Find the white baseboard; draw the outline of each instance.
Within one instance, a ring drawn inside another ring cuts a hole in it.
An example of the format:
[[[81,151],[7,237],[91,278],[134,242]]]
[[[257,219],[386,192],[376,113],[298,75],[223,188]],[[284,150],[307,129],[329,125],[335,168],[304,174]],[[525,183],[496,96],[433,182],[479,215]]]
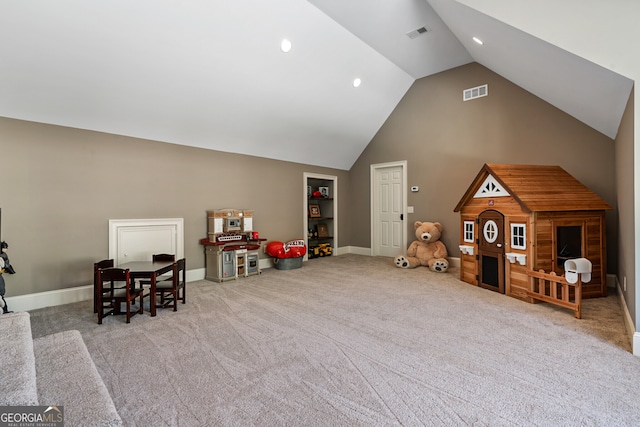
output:
[[[48,307],[61,305],[94,299],[93,298],[93,284],[83,286],[23,295],[12,297],[5,297],[9,310],[14,311],[28,311]],[[203,269],[187,270],[186,277],[187,282],[205,279],[205,269]]]
[[[624,294],[615,274],[613,277],[614,288],[617,290],[617,294],[620,301],[620,304],[623,310],[623,317],[626,328],[628,333],[631,338],[632,352],[634,356],[640,356],[640,332],[636,331],[631,315],[628,310]]]
[[[193,281],[204,280],[206,271],[204,267],[199,269],[193,270],[188,270],[186,275],[186,279],[187,283]]]
[[[48,291],[5,298],[10,311],[26,311],[53,306],[55,306],[93,299],[93,285],[87,285],[71,288]]]
[[[336,249],[336,255],[350,254],[354,254],[370,256],[371,254],[371,249],[369,248],[351,246],[347,246],[345,247],[341,247]]]
[[[9,310],[14,311],[26,311],[84,301],[93,299],[93,284],[79,286],[71,288],[61,289],[10,297],[5,297]],[[201,269],[187,270],[186,277],[187,282],[202,280],[205,278],[206,268],[199,268]],[[273,262],[271,258],[264,258],[259,261],[260,269],[273,268]],[[335,254],[351,253],[350,248],[340,248]],[[368,249],[364,255],[369,255]]]
[[[356,254],[360,255],[371,256],[372,252],[371,248],[350,246],[342,247],[335,250],[335,255],[352,254]],[[448,257],[449,265],[452,267],[460,267],[460,257]]]

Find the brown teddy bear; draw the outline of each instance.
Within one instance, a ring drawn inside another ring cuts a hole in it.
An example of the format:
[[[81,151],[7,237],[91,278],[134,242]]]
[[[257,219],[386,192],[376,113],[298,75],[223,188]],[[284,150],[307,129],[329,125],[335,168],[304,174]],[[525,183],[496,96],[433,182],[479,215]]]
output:
[[[447,259],[448,255],[446,247],[440,240],[443,227],[439,222],[425,222],[418,221],[414,222],[415,234],[418,240],[412,242],[407,251],[407,255],[399,255],[393,260],[398,268],[414,268],[420,266],[427,266],[431,271],[443,273],[447,271],[449,264]]]

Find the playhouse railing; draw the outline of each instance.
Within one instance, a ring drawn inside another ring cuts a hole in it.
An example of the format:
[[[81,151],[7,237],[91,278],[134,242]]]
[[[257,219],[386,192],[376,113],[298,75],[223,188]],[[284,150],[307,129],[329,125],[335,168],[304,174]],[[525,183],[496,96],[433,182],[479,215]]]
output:
[[[579,280],[575,283],[569,283],[564,276],[557,276],[555,272],[547,273],[542,270],[537,271],[527,270],[527,274],[530,278],[530,286],[527,295],[535,299],[573,310],[575,318],[581,319],[582,280]],[[572,296],[571,287],[574,291]]]

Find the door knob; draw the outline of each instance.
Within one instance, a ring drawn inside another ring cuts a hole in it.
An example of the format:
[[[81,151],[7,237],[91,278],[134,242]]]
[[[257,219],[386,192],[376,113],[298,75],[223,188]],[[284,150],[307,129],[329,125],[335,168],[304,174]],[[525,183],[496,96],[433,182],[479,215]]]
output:
[[[400,219],[403,220],[403,214],[400,214]]]
[[[501,246],[502,248],[502,244],[497,244],[496,246],[500,248]]]

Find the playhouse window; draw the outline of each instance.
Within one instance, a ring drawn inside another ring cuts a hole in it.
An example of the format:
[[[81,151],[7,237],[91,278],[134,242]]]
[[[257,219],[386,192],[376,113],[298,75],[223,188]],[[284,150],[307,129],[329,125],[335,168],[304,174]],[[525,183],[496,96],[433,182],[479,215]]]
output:
[[[526,250],[526,224],[521,224],[511,223],[511,248],[515,249]]]
[[[556,243],[557,263],[559,267],[563,267],[566,260],[569,259],[578,258],[582,256],[582,226],[557,226],[556,231]]]
[[[463,238],[464,242],[474,243],[474,222],[472,221],[464,221],[464,236]]]

